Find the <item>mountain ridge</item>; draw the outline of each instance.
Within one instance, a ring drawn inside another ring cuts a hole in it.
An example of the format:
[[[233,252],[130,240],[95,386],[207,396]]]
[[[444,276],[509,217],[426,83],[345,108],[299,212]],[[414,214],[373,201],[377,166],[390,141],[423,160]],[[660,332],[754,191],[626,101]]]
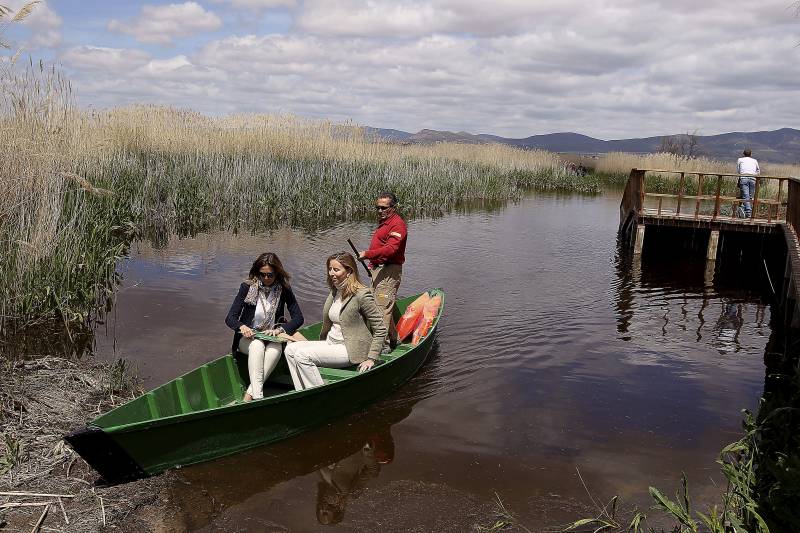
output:
[[[476,134],[425,129],[412,133],[399,130],[366,127],[368,135],[386,141],[413,144],[432,144],[440,142],[451,142],[471,144],[485,144],[498,143],[528,149],[541,149],[555,152],[578,153],[605,153],[612,152],[657,153],[665,137],[674,137],[679,141],[687,139],[687,134],[656,136],[637,138],[604,140],[573,132],[560,132],[528,136],[523,138],[509,138],[488,134]],[[772,163],[795,164],[800,163],[800,130],[786,127],[781,129],[749,132],[741,131],[706,136],[696,135],[699,155],[722,160],[738,158],[744,148],[750,148],[757,159]]]

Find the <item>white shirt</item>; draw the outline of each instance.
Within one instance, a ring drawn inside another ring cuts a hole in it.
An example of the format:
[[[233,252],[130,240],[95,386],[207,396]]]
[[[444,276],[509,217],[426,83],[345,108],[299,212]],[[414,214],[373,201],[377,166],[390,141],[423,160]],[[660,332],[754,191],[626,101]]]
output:
[[[272,305],[270,305],[269,298],[260,292],[257,299],[257,302],[252,325],[263,324],[271,312],[274,316],[275,312]],[[265,327],[269,327],[272,321],[271,319]]]
[[[753,175],[760,174],[760,169],[757,160],[751,157],[742,157],[737,160],[737,174],[744,174]]]
[[[328,342],[334,344],[344,344],[344,337],[341,328],[340,319],[340,315],[342,307],[342,300],[339,292],[329,308],[328,317],[332,323],[331,328],[328,333],[327,338]]]

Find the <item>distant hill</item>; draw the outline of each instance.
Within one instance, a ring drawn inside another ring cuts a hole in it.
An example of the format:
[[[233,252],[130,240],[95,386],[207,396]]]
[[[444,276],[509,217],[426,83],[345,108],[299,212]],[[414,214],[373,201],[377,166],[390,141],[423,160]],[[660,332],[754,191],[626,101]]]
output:
[[[542,149],[555,152],[582,153],[602,153],[613,152],[652,153],[657,152],[662,142],[662,136],[641,138],[606,140],[599,139],[572,132],[566,132],[532,136],[520,139],[508,138],[486,134],[472,134],[465,132],[454,132],[425,129],[413,134],[398,130],[371,128],[366,128],[369,135],[393,142],[428,144],[447,142],[478,144],[499,143],[530,149]],[[720,160],[726,160],[738,158],[745,147],[749,147],[757,159],[774,163],[800,163],[800,130],[788,128],[772,131],[746,132],[736,132],[707,136],[698,136],[698,145],[701,155]]]

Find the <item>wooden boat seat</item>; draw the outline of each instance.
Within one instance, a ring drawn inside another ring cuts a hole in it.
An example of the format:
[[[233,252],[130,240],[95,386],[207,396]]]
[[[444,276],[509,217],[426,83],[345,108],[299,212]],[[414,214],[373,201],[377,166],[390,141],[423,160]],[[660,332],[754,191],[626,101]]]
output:
[[[352,366],[348,368],[339,369],[335,368],[319,367],[320,374],[325,381],[338,381],[358,374],[357,366]]]

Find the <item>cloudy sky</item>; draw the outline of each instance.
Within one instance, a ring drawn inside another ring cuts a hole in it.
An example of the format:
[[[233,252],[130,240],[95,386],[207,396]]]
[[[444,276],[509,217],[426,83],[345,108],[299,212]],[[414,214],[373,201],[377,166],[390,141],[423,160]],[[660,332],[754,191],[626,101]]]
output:
[[[538,0],[200,0],[185,2],[82,0],[47,0],[21,27],[8,30],[6,35],[35,59],[56,60],[68,74],[82,106],[101,108],[137,102],[188,107],[211,115],[238,112],[282,112],[416,132],[427,128],[518,137],[562,131],[573,131],[607,139],[697,131],[702,134],[800,127],[800,22],[794,0],[565,0],[547,2]],[[1,2],[18,8],[23,0],[6,0]]]

